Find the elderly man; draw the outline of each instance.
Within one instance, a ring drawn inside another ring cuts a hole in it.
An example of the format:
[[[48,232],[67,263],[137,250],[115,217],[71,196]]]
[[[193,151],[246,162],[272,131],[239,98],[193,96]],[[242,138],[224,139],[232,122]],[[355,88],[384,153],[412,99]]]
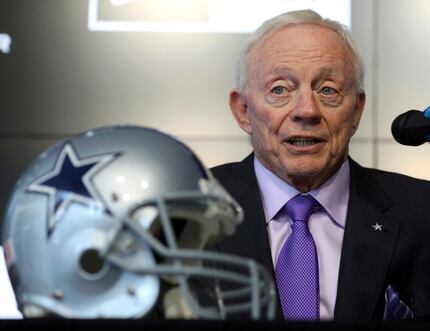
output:
[[[254,152],[241,162],[223,165],[213,169],[214,174],[244,208],[245,220],[234,236],[217,245],[217,250],[253,258],[270,268],[277,285],[279,301],[279,318],[295,320],[375,320],[420,317],[430,314],[430,212],[429,204],[430,186],[427,182],[396,174],[361,167],[348,156],[349,141],[358,127],[365,103],[365,94],[363,84],[363,65],[350,33],[339,23],[322,18],[313,11],[297,11],[283,14],[265,22],[251,37],[244,47],[238,64],[237,85],[230,93],[230,108],[239,126],[250,136]]]

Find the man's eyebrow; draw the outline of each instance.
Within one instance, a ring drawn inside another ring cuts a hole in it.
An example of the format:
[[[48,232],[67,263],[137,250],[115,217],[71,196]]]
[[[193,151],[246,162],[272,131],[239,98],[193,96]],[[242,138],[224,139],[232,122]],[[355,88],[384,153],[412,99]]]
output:
[[[289,75],[294,75],[294,70],[291,69],[291,68],[284,66],[280,67],[275,67],[271,72],[272,75],[286,75],[291,76]]]
[[[274,68],[267,73],[263,83],[268,84],[277,79],[286,77],[290,79],[295,79],[296,75],[295,71],[285,66]]]
[[[285,76],[293,78],[297,76],[297,71],[286,66],[281,66],[283,67],[278,67],[271,70],[269,74],[270,79],[272,79],[277,76]],[[316,73],[315,77],[317,77],[317,79],[321,79],[326,78],[330,76],[334,77],[338,77],[340,78],[341,71],[339,69],[330,67],[324,67],[319,69]]]
[[[347,78],[342,74],[342,71],[337,68],[327,67],[326,68],[322,68],[318,70],[313,81],[313,85],[322,80],[329,79],[330,79],[342,84],[342,83],[346,81]]]
[[[322,68],[317,72],[317,76],[321,77],[325,77],[339,74],[340,71],[338,69],[332,68]]]

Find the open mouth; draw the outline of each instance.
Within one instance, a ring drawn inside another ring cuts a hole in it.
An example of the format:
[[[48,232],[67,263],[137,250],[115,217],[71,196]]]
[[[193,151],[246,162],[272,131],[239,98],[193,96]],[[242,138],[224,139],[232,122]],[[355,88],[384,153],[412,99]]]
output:
[[[322,142],[322,140],[321,139],[313,138],[292,138],[287,141],[287,142],[292,145],[299,147],[305,147],[315,145]]]

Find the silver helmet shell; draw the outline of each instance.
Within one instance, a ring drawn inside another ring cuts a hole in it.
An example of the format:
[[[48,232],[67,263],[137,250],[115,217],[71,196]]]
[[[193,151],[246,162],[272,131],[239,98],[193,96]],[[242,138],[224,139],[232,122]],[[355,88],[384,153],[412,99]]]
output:
[[[147,316],[157,310],[161,312],[162,317],[225,318],[232,314],[248,310],[252,318],[261,318],[264,305],[269,317],[273,315],[273,285],[265,270],[252,261],[233,256],[207,251],[207,247],[226,235],[232,234],[242,218],[242,209],[217,182],[189,148],[173,137],[153,129],[135,126],[112,126],[92,130],[69,138],[44,151],[28,168],[19,179],[9,201],[3,224],[3,244],[7,266],[20,310],[29,317],[51,314],[73,318],[134,318]],[[193,283],[197,278],[197,284],[208,284],[213,305],[200,305]],[[225,281],[239,285],[233,290],[224,290],[220,284]]]

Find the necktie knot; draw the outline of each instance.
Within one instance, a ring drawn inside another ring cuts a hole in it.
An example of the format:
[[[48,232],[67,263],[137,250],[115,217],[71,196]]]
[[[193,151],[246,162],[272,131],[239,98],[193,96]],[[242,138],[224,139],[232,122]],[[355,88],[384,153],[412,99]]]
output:
[[[318,206],[318,202],[310,195],[297,195],[288,201],[285,206],[285,210],[286,214],[290,217],[293,222],[299,221],[307,223],[311,214],[312,214],[315,207]]]

